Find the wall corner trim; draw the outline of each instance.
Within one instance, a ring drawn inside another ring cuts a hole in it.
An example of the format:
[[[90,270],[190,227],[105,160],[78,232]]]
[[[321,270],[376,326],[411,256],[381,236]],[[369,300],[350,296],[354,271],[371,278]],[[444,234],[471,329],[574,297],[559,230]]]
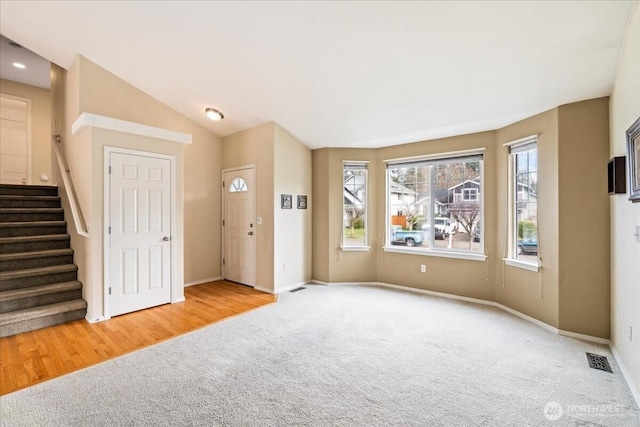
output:
[[[182,144],[191,144],[193,135],[155,127],[95,114],[83,112],[73,123],[71,128],[73,136],[81,133],[86,129],[91,127],[122,132],[148,137],[156,138]]]
[[[204,279],[188,282],[184,284],[184,287],[188,287],[207,283],[223,280],[222,276],[219,276],[215,277]]]
[[[632,378],[622,361],[621,356],[613,344],[614,343],[609,343],[609,346],[612,353],[622,374],[625,379],[632,394],[637,404],[640,408],[640,391],[634,383],[633,384]]]

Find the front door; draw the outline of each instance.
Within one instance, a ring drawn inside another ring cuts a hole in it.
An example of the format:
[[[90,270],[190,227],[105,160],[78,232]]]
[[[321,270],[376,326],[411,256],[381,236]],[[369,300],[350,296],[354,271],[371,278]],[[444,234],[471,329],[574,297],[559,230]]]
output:
[[[233,281],[255,287],[255,249],[256,229],[254,215],[254,168],[249,168],[224,172],[224,208],[223,225],[224,241],[223,260],[224,278]]]
[[[110,309],[111,316],[130,312],[170,302],[171,290],[171,163],[168,159],[112,152],[109,153],[110,247],[109,263]]]

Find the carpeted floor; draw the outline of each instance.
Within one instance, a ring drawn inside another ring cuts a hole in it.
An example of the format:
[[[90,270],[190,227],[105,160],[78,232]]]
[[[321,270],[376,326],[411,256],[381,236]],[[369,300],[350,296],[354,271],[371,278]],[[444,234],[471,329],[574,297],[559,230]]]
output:
[[[640,412],[608,348],[553,334],[496,308],[377,287],[353,286],[326,287],[313,285],[302,291],[282,295],[280,302],[130,354],[0,398],[0,425],[9,426],[217,425],[222,426],[510,426],[640,426]],[[585,351],[605,355],[612,366],[613,374],[588,368]]]

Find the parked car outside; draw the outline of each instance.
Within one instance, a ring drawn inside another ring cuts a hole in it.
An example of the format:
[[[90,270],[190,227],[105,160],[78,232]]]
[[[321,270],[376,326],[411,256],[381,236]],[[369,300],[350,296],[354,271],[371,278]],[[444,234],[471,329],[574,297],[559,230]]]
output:
[[[481,231],[479,226],[474,230],[473,235],[473,241],[476,242],[480,242],[481,238]]]
[[[519,239],[517,242],[517,255],[525,255],[529,254],[536,255],[538,254],[538,246],[537,237],[532,237],[525,239]]]
[[[443,240],[451,234],[455,234],[455,225],[451,224],[449,218],[443,217],[434,218],[434,238],[437,240]],[[430,236],[430,222],[427,220],[422,223],[421,229],[425,232],[427,236]]]

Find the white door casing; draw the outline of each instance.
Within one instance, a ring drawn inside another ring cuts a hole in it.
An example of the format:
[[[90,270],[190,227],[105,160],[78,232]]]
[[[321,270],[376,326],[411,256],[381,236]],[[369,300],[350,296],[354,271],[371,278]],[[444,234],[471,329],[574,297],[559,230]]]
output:
[[[172,248],[171,231],[172,172],[171,161],[165,158],[127,153],[109,152],[109,228],[108,281],[109,293],[108,316],[113,316],[167,303],[171,301],[172,269]]]
[[[256,238],[255,207],[255,189],[254,166],[250,166],[242,168],[223,171],[223,277],[228,280],[252,286],[256,285]]]
[[[30,139],[30,100],[9,95],[1,94],[0,99],[0,184],[26,184],[30,183],[31,160]]]

